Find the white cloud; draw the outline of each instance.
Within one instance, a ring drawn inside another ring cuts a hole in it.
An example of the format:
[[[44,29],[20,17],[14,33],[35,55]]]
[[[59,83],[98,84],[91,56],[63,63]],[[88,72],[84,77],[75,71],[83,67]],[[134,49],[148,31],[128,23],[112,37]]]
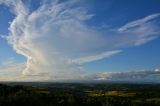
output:
[[[7,59],[1,63],[3,66],[9,66],[13,64],[14,62],[14,57],[11,57]]]
[[[25,68],[25,64],[23,63],[19,64],[9,64],[9,66],[6,66],[2,68],[1,66],[0,71],[0,81],[19,81],[21,78],[21,73],[24,68]]]
[[[123,81],[134,81],[132,82],[140,81],[144,81],[149,82],[150,80],[151,82],[153,75],[155,79],[157,78],[158,79],[160,78],[160,73],[159,68],[155,68],[157,69],[150,69],[146,70],[148,69],[142,70],[133,71],[121,72],[106,72],[98,73],[90,75],[87,76],[90,76],[90,79],[99,80],[108,80]],[[155,82],[159,82],[159,80],[156,80],[155,81]]]
[[[148,16],[147,16],[144,18],[131,22],[130,22],[127,24],[118,29],[118,32],[122,33],[131,34],[133,37],[134,35],[133,40],[134,45],[138,46],[139,45],[144,44],[159,37],[160,33],[159,26],[160,28],[160,21],[159,23],[160,17],[160,13],[155,13],[157,14],[152,14]]]
[[[21,73],[21,69],[22,71],[25,67],[25,64],[23,63],[21,64],[14,64],[6,67],[0,68],[0,72],[1,78],[0,76],[0,81],[68,81],[72,80],[79,81],[116,81],[121,81],[138,82],[142,82],[140,81],[147,82],[153,82],[151,81],[158,82],[159,84],[160,78],[160,73],[159,68],[151,69],[138,70],[134,71],[118,72],[111,72],[105,71],[107,72],[93,73],[87,73],[83,71],[70,71],[59,74],[42,73],[30,74],[31,75],[22,76]]]
[[[132,22],[130,22],[122,27],[118,29],[118,31],[123,32],[123,31],[127,31],[138,26],[143,25],[147,23],[152,20],[155,20],[155,18],[159,18],[160,14],[160,13],[155,13],[157,14],[153,14],[146,17],[142,19],[137,20]]]
[[[111,56],[113,55],[121,52],[121,50],[117,50],[113,51],[108,51],[97,55],[91,56],[83,57],[68,61],[70,65],[71,64],[77,64],[82,65],[80,64],[88,63],[94,61],[100,60]]]
[[[16,15],[9,28],[10,32],[7,39],[17,53],[22,55],[27,58],[26,66],[22,73],[26,76],[36,76],[43,77],[47,76],[46,80],[47,79],[63,79],[65,76],[65,79],[69,78],[70,79],[82,78],[86,75],[80,72],[78,67],[87,63],[109,57],[122,51],[121,48],[144,44],[158,37],[159,37],[159,25],[155,22],[159,22],[157,20],[160,16],[157,14],[150,15],[142,19],[128,23],[115,31],[106,31],[105,34],[100,31],[100,29],[96,29],[88,26],[86,22],[91,19],[95,15],[89,13],[85,8],[81,7],[76,7],[76,2],[71,1],[61,2],[62,3],[54,2],[42,2],[41,6],[36,10],[30,11],[28,7],[20,0],[10,1],[12,0],[0,0],[0,3],[4,3],[11,8],[13,13]]]

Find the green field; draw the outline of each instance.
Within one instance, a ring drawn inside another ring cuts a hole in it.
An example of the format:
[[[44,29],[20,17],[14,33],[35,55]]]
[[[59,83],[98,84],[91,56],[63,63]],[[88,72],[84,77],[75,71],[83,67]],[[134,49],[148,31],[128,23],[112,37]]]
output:
[[[28,84],[0,84],[0,106],[160,106],[160,85],[144,84],[82,84],[62,83],[58,84],[54,83],[46,84],[43,85],[34,83],[30,85],[30,84],[26,83]]]

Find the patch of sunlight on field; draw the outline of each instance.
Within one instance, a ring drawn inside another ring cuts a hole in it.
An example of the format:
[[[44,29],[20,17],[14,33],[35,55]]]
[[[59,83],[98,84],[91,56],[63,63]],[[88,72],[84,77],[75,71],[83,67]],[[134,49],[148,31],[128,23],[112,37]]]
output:
[[[120,96],[124,97],[129,96],[134,96],[136,94],[132,92],[118,91],[108,91],[110,92],[106,92],[105,95],[108,96]]]
[[[149,98],[151,99],[146,99],[147,102],[155,102],[160,103],[160,98]]]
[[[45,91],[38,91],[38,93],[49,94],[51,92],[47,91],[43,90]]]
[[[120,91],[105,91],[107,92],[98,91],[100,92],[96,91],[89,91],[88,94],[89,92],[89,96],[117,96],[126,97],[133,96],[136,94],[134,92],[130,92]]]
[[[39,93],[48,94],[51,92],[45,89],[37,89],[35,92]]]

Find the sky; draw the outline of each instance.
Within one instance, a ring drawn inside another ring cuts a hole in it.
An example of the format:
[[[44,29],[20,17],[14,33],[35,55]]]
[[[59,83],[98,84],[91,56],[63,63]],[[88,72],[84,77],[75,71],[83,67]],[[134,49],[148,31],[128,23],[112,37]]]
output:
[[[0,81],[67,81],[120,81],[149,82],[160,83],[160,4],[159,0],[100,0],[39,0],[0,0]]]

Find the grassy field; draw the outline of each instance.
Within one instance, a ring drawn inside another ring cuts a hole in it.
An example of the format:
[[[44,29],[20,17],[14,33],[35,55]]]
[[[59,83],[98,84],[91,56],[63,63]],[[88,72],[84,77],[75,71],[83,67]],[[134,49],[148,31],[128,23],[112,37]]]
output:
[[[37,84],[35,83],[31,85],[25,84],[18,85],[20,84],[7,84],[9,85],[0,84],[0,106],[52,106],[160,106],[160,85],[144,84],[78,84],[66,83],[56,84],[52,83],[48,84]]]

